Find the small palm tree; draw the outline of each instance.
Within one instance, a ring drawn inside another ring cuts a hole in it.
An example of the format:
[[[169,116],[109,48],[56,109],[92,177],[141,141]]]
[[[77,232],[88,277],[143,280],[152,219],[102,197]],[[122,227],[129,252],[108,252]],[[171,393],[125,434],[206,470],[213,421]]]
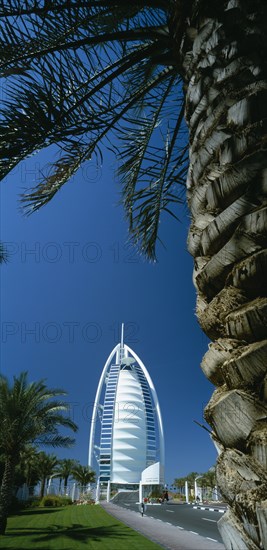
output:
[[[47,454],[44,452],[40,452],[38,455],[38,459],[37,463],[38,467],[38,475],[41,482],[40,495],[41,499],[44,496],[45,488],[47,482],[50,477],[54,474],[56,474],[56,468],[59,462],[57,456],[53,454]]]
[[[58,471],[58,475],[64,482],[64,494],[68,493],[67,492],[68,479],[72,474],[73,470],[78,466],[78,462],[76,460],[72,459],[63,459],[58,461],[58,465],[56,469],[57,473]]]
[[[216,485],[216,474],[215,467],[211,467],[208,471],[204,473],[198,483],[200,487],[204,489],[206,494],[208,493],[207,492],[212,495],[213,492]]]
[[[23,372],[18,377],[14,377],[14,382],[11,386],[5,377],[0,376],[0,431],[1,451],[4,457],[4,471],[0,493],[0,534],[5,534],[9,506],[11,501],[15,467],[19,463],[21,455],[28,444],[37,444],[68,447],[74,443],[74,439],[68,436],[64,436],[59,433],[60,426],[69,428],[74,431],[78,430],[76,424],[62,413],[67,410],[67,404],[54,398],[67,394],[62,389],[49,389],[43,381],[28,383],[27,372]]]
[[[175,488],[179,491],[179,493],[183,494],[184,489],[185,485],[186,477],[182,477],[178,478],[175,478],[173,484]]]
[[[34,487],[37,483],[39,479],[38,468],[38,464],[39,454],[36,447],[31,445],[27,445],[20,455],[20,461],[18,467],[23,476],[24,476],[25,482],[29,489],[30,493],[32,492]]]
[[[215,467],[211,467],[208,471],[204,473],[202,478],[200,481],[200,485],[201,485],[212,488],[216,485],[216,476]]]
[[[95,472],[88,466],[83,466],[79,464],[77,464],[73,470],[72,473],[73,478],[77,481],[80,487],[82,492],[85,492],[88,485],[88,484],[96,482],[95,481]]]

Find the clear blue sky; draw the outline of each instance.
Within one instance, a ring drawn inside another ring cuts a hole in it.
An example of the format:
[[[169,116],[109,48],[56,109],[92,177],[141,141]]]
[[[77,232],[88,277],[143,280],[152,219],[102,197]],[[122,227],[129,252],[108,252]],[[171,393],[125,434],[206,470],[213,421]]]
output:
[[[89,164],[74,177],[50,204],[28,218],[20,213],[18,198],[23,189],[32,187],[40,169],[48,162],[49,152],[42,152],[18,166],[1,185],[1,240],[9,242],[10,260],[1,270],[1,372],[9,378],[26,369],[31,380],[46,378],[49,387],[63,387],[68,393],[72,416],[79,426],[75,448],[56,451],[60,457],[74,457],[87,464],[90,416],[99,377],[108,355],[118,341],[121,321],[125,323],[125,340],[136,352],[147,366],[157,391],[163,418],[166,447],[166,481],[171,484],[173,479],[194,471],[204,472],[215,463],[216,452],[207,432],[195,425],[192,420],[203,421],[203,408],[212,393],[212,386],[205,378],[199,366],[208,345],[208,340],[198,326],[195,314],[195,292],[192,282],[192,260],[186,249],[186,239],[189,217],[185,207],[179,207],[180,224],[168,216],[162,223],[161,236],[167,248],[158,245],[158,263],[154,264],[146,261],[127,245],[127,228],[122,207],[118,206],[120,186],[113,172],[117,162],[108,153],[104,153],[104,163],[101,169]]]

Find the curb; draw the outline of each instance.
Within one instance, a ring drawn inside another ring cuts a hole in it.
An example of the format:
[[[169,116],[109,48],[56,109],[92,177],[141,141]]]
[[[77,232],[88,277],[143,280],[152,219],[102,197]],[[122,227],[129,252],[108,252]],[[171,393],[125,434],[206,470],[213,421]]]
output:
[[[227,512],[226,511],[225,509],[213,508],[209,507],[193,506],[193,509],[198,509],[212,511],[223,513]]]

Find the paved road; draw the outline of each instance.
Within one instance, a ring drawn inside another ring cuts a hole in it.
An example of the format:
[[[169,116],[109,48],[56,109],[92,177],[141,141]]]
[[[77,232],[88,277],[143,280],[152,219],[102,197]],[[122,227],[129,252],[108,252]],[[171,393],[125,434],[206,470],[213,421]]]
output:
[[[210,537],[203,536],[192,530],[187,530],[180,526],[176,526],[169,521],[163,520],[159,518],[149,516],[146,514],[142,517],[140,512],[134,511],[130,506],[126,507],[122,507],[111,503],[102,502],[101,504],[106,511],[143,535],[157,543],[163,548],[167,550],[225,550],[224,545]],[[172,513],[165,511],[166,516],[175,516],[175,512]],[[161,507],[153,506],[154,511]]]
[[[217,527],[217,522],[222,515],[222,513],[218,511],[201,510],[200,508],[195,508],[191,505],[181,504],[175,504],[167,503],[169,504],[157,505],[147,505],[145,515],[151,517],[158,519],[181,528],[195,534],[198,534],[204,537],[208,537],[214,541],[222,543],[221,537]],[[125,504],[127,505],[120,504],[120,506],[137,511],[139,510],[138,504]]]

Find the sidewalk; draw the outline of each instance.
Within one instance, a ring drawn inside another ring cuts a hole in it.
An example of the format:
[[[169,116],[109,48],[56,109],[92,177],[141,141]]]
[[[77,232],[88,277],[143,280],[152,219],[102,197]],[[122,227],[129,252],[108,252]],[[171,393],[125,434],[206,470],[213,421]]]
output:
[[[140,513],[123,508],[111,503],[101,502],[101,506],[110,514],[124,523],[133,529],[139,532],[152,541],[157,543],[166,549],[171,550],[226,550],[223,544],[208,539],[208,538],[197,535],[157,519],[151,518],[145,515],[142,517]]]

